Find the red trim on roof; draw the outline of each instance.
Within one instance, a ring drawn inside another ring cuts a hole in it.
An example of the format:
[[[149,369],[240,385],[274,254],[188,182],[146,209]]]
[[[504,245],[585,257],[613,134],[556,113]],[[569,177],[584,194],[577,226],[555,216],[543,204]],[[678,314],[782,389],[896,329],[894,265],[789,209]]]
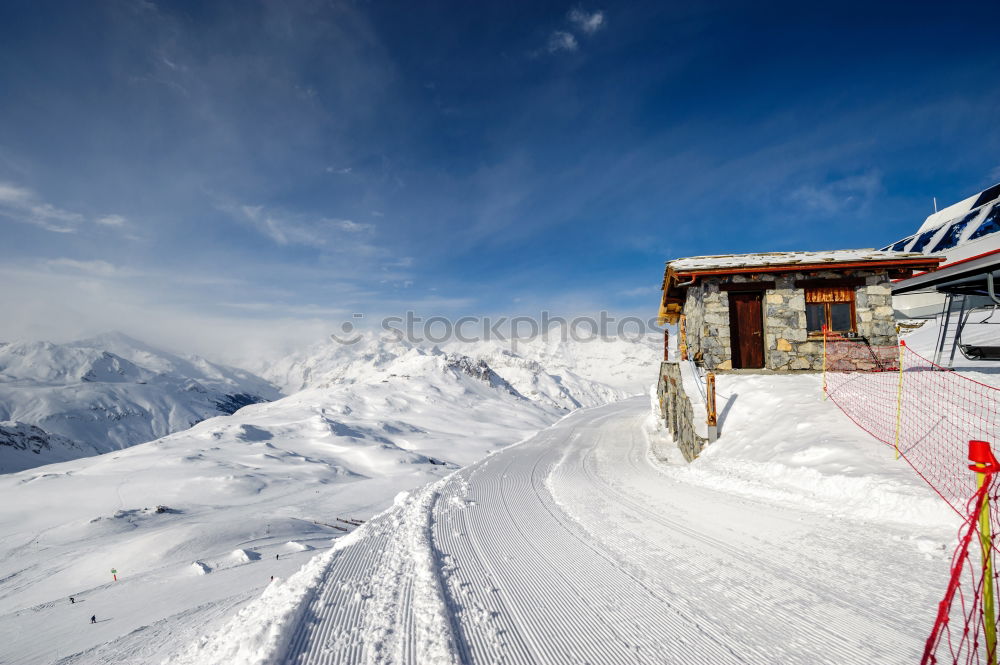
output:
[[[822,270],[860,268],[886,268],[920,266],[925,266],[931,263],[939,263],[946,259],[933,257],[917,259],[897,259],[880,261],[876,260],[849,262],[836,262],[769,265],[712,270],[690,270],[682,272],[675,272],[676,277],[694,277],[716,275],[755,273],[791,272]]]
[[[995,249],[993,250],[976,255],[963,259],[941,265],[936,268],[935,271],[940,270],[982,258],[993,254],[1000,253],[1000,249]],[[906,279],[912,279],[927,274],[931,271],[924,271],[911,276],[912,277],[894,280],[894,282],[904,281]]]

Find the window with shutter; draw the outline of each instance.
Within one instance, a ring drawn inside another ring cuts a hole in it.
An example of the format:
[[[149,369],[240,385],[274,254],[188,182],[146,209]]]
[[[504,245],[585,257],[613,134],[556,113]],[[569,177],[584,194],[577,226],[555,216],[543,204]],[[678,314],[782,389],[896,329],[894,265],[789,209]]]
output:
[[[807,332],[817,334],[821,333],[824,325],[832,332],[856,332],[856,322],[854,289],[850,287],[805,288],[805,294],[807,321]]]

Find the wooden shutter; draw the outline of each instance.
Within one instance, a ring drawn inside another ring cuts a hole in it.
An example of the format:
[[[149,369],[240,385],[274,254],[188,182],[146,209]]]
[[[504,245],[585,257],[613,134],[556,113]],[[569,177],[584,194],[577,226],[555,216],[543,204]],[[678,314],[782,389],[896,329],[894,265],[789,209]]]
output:
[[[805,301],[808,303],[831,303],[852,302],[854,299],[854,289],[849,287],[826,287],[822,288],[811,288],[805,290]]]

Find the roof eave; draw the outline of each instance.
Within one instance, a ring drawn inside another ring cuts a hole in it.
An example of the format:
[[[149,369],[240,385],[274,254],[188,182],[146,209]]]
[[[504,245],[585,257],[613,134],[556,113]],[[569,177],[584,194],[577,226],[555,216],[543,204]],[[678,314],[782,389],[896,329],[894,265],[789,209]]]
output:
[[[694,277],[756,273],[793,272],[827,270],[870,268],[890,269],[895,268],[925,269],[932,270],[945,260],[943,257],[929,257],[918,259],[901,259],[880,261],[876,260],[845,262],[832,262],[768,265],[748,266],[734,268],[678,271],[673,272],[676,277]]]

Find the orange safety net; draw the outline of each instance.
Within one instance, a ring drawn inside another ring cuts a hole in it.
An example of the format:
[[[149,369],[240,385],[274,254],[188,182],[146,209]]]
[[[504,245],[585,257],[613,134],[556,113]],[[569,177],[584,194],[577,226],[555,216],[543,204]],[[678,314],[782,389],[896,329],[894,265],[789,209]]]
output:
[[[991,611],[991,595],[996,586],[996,570],[990,562],[995,549],[994,537],[1000,526],[994,475],[996,464],[988,445],[970,446],[970,442],[997,442],[1000,438],[1000,390],[941,367],[920,356],[904,344],[890,347],[869,345],[863,338],[847,338],[827,332],[824,341],[824,392],[855,423],[878,440],[892,447],[964,520],[953,561],[951,579],[926,647],[922,663],[997,663],[995,638],[997,624],[995,612]],[[982,462],[978,473],[970,470],[969,459]],[[977,477],[982,478],[982,487],[977,487]]]

